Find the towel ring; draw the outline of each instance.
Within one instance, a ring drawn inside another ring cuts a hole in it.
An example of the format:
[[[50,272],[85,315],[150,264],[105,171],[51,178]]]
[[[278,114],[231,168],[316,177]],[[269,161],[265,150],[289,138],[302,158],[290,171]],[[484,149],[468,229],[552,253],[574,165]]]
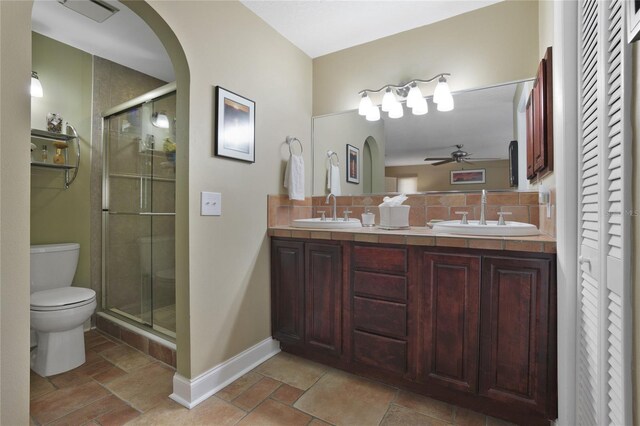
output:
[[[294,137],[287,137],[286,142],[288,145],[290,154],[293,155],[292,146],[292,144],[297,141],[300,147],[300,154],[304,153],[303,152],[303,148],[302,144],[299,139],[298,139]]]
[[[327,151],[327,156],[329,159],[329,161],[332,165],[339,166],[339,158],[337,153],[332,151]],[[333,162],[333,160],[334,156],[336,161],[334,165]]]

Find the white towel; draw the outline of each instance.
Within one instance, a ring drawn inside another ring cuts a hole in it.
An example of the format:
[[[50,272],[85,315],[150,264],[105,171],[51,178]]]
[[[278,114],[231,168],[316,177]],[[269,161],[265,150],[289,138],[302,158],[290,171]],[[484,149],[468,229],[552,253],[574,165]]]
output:
[[[288,189],[289,198],[293,200],[304,200],[305,196],[304,194],[305,180],[304,161],[302,155],[291,154],[285,170],[284,187]]]
[[[340,196],[341,194],[340,175],[340,171],[339,166],[330,163],[327,175],[327,187],[330,193],[334,194],[336,196]]]

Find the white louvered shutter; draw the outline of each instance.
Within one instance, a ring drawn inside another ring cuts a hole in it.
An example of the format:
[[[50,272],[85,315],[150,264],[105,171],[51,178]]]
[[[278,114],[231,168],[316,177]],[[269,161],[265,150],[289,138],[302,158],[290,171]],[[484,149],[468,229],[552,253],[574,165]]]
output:
[[[579,107],[579,224],[580,266],[578,290],[577,383],[576,413],[579,425],[630,425],[632,421],[630,369],[631,361],[630,259],[629,234],[630,184],[629,105],[624,89],[630,90],[628,65],[630,56],[624,29],[624,0],[603,1],[587,0],[579,2],[579,50],[580,54]]]

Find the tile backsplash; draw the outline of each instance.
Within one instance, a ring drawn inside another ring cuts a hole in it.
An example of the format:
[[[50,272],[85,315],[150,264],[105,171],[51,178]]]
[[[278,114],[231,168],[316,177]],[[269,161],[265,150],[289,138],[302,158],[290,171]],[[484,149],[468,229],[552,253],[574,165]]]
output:
[[[404,204],[411,205],[409,221],[411,226],[425,226],[431,219],[452,220],[462,217],[457,212],[467,212],[469,220],[478,220],[480,215],[480,200],[481,196],[478,192],[462,193],[444,193],[436,193],[409,195]],[[498,220],[498,212],[512,213],[504,219],[533,224],[540,228],[542,233],[555,237],[555,209],[552,209],[552,218],[546,218],[546,207],[538,205],[538,192],[494,192],[488,191],[487,197],[486,216],[487,220]],[[293,219],[319,217],[322,210],[330,217],[331,205],[325,204],[325,196],[306,197],[304,201],[292,201],[285,195],[268,195],[268,226],[287,226]],[[343,217],[345,210],[349,210],[351,217],[360,218],[367,208],[376,215],[376,224],[380,223],[378,206],[384,200],[382,195],[363,196],[337,196],[337,217]],[[552,193],[552,206],[555,206],[555,193]]]

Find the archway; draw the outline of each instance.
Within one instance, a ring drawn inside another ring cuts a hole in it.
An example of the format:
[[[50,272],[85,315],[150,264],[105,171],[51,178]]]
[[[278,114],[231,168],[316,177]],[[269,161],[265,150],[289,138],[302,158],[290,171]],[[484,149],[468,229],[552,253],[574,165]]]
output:
[[[378,143],[374,137],[368,136],[365,140],[363,147],[362,170],[363,193],[379,193],[384,192],[384,166],[383,159],[380,158],[380,153]]]

